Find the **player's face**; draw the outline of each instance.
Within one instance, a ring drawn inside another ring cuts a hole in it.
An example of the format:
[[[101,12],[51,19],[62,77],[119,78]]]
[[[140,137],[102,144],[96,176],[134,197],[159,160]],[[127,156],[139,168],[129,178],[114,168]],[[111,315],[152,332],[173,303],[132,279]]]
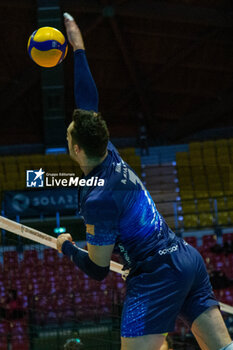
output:
[[[70,156],[72,159],[77,160],[76,158],[77,158],[75,153],[74,151],[74,147],[72,143],[71,131],[73,127],[73,123],[75,122],[71,122],[67,130],[67,139],[69,152]]]

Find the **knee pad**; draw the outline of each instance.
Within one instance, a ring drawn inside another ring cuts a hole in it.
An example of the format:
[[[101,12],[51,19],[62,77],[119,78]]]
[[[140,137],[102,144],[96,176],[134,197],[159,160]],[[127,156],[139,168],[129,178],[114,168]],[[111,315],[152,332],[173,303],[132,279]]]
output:
[[[225,347],[218,350],[233,350],[233,341]]]

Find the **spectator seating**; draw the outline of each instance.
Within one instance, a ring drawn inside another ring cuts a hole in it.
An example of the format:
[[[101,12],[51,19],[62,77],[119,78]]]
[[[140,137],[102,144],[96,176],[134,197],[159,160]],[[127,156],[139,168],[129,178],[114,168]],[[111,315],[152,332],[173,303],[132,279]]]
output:
[[[21,300],[22,306],[28,316],[29,310],[33,310],[35,322],[39,324],[74,321],[75,319],[82,320],[90,320],[94,317],[111,317],[113,304],[123,300],[125,289],[125,284],[120,275],[111,273],[104,281],[100,282],[92,280],[80,270],[74,266],[72,262],[66,257],[62,257],[53,249],[48,248],[43,251],[43,259],[39,259],[36,250],[25,250],[23,254],[23,259],[19,260],[16,252],[4,252],[4,262],[2,275],[0,275],[0,298],[6,298],[7,289],[16,289]],[[14,263],[18,268],[13,276],[8,274],[4,274],[5,268],[8,268],[8,261],[9,257],[14,256]],[[119,298],[114,298],[111,294],[111,290],[115,288],[119,289]],[[23,324],[17,324],[17,333],[23,333]],[[4,305],[4,302],[0,305]]]
[[[189,143],[189,152],[178,152],[176,155],[176,161],[179,191],[182,204],[182,211],[183,219],[180,220],[180,226],[185,228],[204,227],[210,227],[217,224],[223,226],[233,225],[233,179],[231,173],[231,169],[233,162],[233,139],[222,139],[214,141],[195,142]]]
[[[120,155],[124,161],[130,165],[133,170],[134,168],[134,170],[141,179],[141,160],[140,156],[136,155],[135,150],[135,148],[131,147],[128,148],[123,148],[118,150]]]
[[[2,320],[0,322],[0,350],[8,350],[7,341],[7,335],[9,331],[9,322]]]
[[[143,168],[142,179],[150,193],[158,209],[165,219],[171,228],[175,228],[174,213],[174,203],[176,200],[177,195],[176,190],[177,186],[176,181],[176,170],[174,165],[168,164],[157,166],[150,166],[148,165]]]

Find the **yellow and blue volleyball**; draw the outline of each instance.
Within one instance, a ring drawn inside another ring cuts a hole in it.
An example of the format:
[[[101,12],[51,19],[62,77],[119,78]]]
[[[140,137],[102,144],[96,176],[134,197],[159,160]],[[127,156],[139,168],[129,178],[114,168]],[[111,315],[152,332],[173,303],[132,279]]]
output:
[[[55,28],[51,27],[42,27],[33,32],[28,41],[27,48],[29,55],[33,61],[37,64],[42,67],[53,67],[61,63],[67,55],[68,47],[67,41],[64,36],[60,31]]]

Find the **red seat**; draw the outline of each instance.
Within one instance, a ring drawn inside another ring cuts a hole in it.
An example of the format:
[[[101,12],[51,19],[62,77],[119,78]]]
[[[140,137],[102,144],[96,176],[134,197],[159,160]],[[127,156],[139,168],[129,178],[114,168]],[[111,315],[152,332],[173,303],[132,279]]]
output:
[[[224,270],[226,274],[229,279],[233,279],[233,264],[230,265],[226,267],[225,268]]]
[[[4,271],[11,272],[11,274],[14,274],[16,269],[17,271],[18,269],[19,264],[18,261],[18,257],[17,252],[13,251],[8,251],[10,252],[4,252],[4,256],[3,261],[4,259]]]
[[[21,295],[20,300],[21,298],[21,304],[23,309],[26,310],[27,310],[28,306],[28,296],[26,295]]]
[[[5,251],[3,254],[3,259],[4,263],[10,260],[18,261],[18,255],[17,251],[13,250],[15,251]]]
[[[20,265],[20,275],[23,276],[24,279],[26,279],[26,281],[30,281],[33,278],[37,278],[38,274],[37,270],[34,265],[26,263],[23,261]]]
[[[6,335],[0,335],[0,350],[8,350],[7,338]]]
[[[24,253],[24,260],[30,259],[34,259],[34,260],[38,259],[38,254],[36,250],[25,250]]]
[[[20,336],[12,337],[11,342],[11,350],[30,350],[29,347],[29,340],[27,336],[23,336],[19,335]]]
[[[23,257],[23,261],[24,265],[29,265],[33,266],[38,265],[39,261],[37,251],[35,250],[25,250],[24,253]]]
[[[19,319],[11,321],[10,326],[11,330],[11,334],[14,335],[23,335],[27,334],[28,330],[28,325],[27,320],[23,318],[24,319]]]
[[[60,317],[60,320],[63,322],[71,322],[75,320],[75,312],[74,308],[70,306],[65,309]]]
[[[0,324],[0,350],[6,350],[8,349],[7,342],[7,335],[9,334],[10,330],[10,325],[8,321],[1,321]]]
[[[233,305],[233,288],[231,287],[229,288],[221,289],[219,293],[219,300],[224,303],[231,305]]]
[[[58,253],[55,249],[49,248],[44,250],[44,257],[43,261],[45,266],[51,266],[55,267],[59,262],[60,259]]]
[[[1,321],[0,324],[0,336],[7,335],[10,331],[10,325],[9,321]]]
[[[197,247],[197,238],[193,236],[191,237],[184,237],[185,241],[194,247]]]
[[[35,316],[37,323],[41,323],[45,321],[47,316],[48,310],[48,299],[46,295],[37,295],[39,296],[35,296],[34,302],[35,312]]]
[[[108,291],[104,291],[106,292],[99,294],[99,301],[97,305],[97,310],[100,315],[109,316],[112,314],[113,301],[112,298],[112,293]],[[94,300],[93,301],[94,303]]]
[[[228,234],[223,234],[223,242],[226,242],[231,243],[233,240],[233,233],[226,233]]]
[[[220,300],[221,295],[220,294],[221,290],[220,289],[216,289],[215,291],[214,289],[214,294],[217,300]]]
[[[216,237],[213,235],[205,235],[202,237],[203,247],[206,249],[208,249],[215,245],[216,245]]]
[[[214,266],[213,264],[214,270],[219,271],[223,271],[224,269],[224,262],[222,261],[218,261],[214,262]]]

